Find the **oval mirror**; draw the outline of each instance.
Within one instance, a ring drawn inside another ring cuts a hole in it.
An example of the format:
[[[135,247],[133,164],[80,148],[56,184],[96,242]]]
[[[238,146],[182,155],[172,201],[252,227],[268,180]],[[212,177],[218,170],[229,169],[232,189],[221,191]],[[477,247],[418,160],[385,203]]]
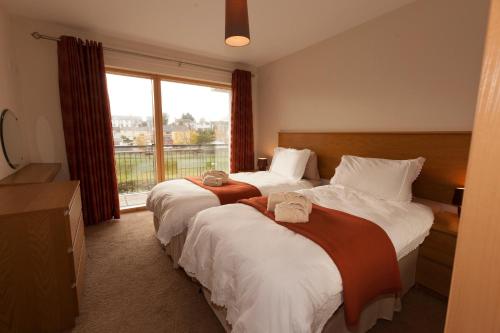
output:
[[[2,151],[7,162],[10,167],[14,169],[18,168],[21,164],[23,159],[22,154],[22,142],[20,128],[18,119],[14,113],[14,112],[8,109],[2,111],[0,118],[0,137],[1,141]]]

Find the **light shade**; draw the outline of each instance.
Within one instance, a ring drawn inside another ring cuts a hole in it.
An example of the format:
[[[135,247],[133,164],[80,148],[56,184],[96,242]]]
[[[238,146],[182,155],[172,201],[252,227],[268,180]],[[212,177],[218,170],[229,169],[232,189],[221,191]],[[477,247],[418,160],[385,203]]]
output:
[[[456,206],[461,206],[462,204],[463,199],[464,189],[463,187],[456,187],[454,191],[454,195],[452,200],[452,204]]]
[[[458,216],[460,216],[461,212],[462,200],[463,202],[464,188],[462,187],[456,187],[454,191],[454,195],[452,200],[452,204],[458,207]]]
[[[259,159],[258,157],[257,166],[259,171],[267,171],[268,159],[264,157],[260,157]]]
[[[247,1],[245,0],[226,0],[225,35],[225,43],[230,46],[238,47],[248,45],[250,42],[249,25]]]

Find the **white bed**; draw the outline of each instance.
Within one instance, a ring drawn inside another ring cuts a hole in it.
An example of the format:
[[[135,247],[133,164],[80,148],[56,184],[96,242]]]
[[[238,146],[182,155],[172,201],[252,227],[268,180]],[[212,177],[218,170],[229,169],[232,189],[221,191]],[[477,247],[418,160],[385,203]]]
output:
[[[183,233],[186,229],[188,220],[202,210],[220,205],[219,200],[215,194],[185,179],[177,179],[163,182],[155,186],[151,191],[147,198],[146,207],[154,213],[156,233],[157,237],[163,245],[169,244],[173,238]],[[246,172],[230,174],[231,179],[251,184],[259,189],[262,195],[267,195],[272,192],[292,191],[311,188],[319,183],[318,182],[302,179],[297,181],[269,171],[261,171],[257,172]]]
[[[211,293],[210,302],[227,309],[227,321],[235,332],[320,332],[328,320],[342,304],[342,283],[338,269],[324,250],[314,242],[277,224],[250,206],[239,204],[232,204],[203,210],[190,222],[187,237],[179,263],[187,273],[198,280]],[[433,221],[433,214],[430,208],[417,203],[394,202],[382,200],[336,185],[328,185],[300,191],[318,205],[343,211],[372,221],[384,229],[395,247],[398,260],[413,252],[423,241],[428,234]]]

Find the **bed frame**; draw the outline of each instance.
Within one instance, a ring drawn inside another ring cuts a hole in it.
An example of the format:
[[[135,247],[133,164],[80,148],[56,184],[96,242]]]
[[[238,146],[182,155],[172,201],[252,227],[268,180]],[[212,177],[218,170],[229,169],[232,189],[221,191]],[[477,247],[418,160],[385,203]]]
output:
[[[280,132],[278,142],[280,147],[288,147],[300,149],[308,148],[316,152],[318,156],[318,166],[321,177],[327,179],[332,177],[337,166],[340,162],[342,155],[349,155],[393,159],[409,159],[421,156],[427,158],[419,177],[413,186],[413,192],[415,196],[444,203],[451,203],[454,188],[464,186],[471,136],[471,132],[418,132],[390,133],[385,132],[375,133],[315,133],[293,132]]]

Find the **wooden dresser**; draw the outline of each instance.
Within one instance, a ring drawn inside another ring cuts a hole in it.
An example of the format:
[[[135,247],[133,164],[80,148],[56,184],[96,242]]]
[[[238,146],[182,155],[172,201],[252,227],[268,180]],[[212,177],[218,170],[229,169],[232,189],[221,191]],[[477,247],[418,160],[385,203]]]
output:
[[[81,299],[84,277],[86,256],[85,252],[84,229],[79,182],[75,181],[8,186],[0,186],[0,332],[59,332],[73,327],[79,311],[79,299]]]
[[[417,283],[438,293],[443,296],[448,297],[450,288],[453,263],[455,253],[456,241],[458,229],[458,215],[447,212],[436,214],[434,223],[429,235],[420,247],[417,268],[417,273],[416,277]]]

